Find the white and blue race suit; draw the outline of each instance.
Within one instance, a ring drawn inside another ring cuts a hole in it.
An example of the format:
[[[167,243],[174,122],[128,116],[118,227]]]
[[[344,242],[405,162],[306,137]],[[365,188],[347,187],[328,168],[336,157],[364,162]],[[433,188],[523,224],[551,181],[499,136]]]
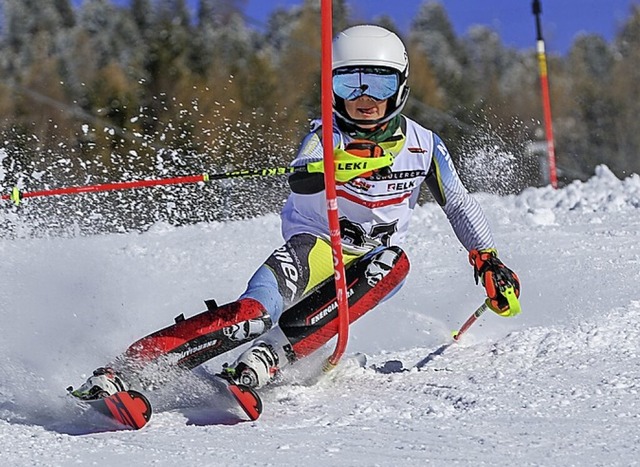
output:
[[[395,132],[386,141],[376,141],[393,153],[394,157],[390,170],[381,171],[367,178],[360,177],[336,186],[343,245],[348,261],[365,253],[377,246],[401,245],[406,236],[413,211],[418,201],[421,183],[426,182],[429,189],[442,208],[460,242],[467,250],[495,248],[494,240],[486,218],[479,204],[468,192],[459,178],[447,148],[438,135],[406,117],[398,116],[399,123]],[[275,324],[284,308],[302,297],[304,293],[333,273],[332,258],[327,249],[329,234],[323,180],[317,189],[296,190],[290,179],[292,190],[281,213],[282,231],[286,244],[275,251],[251,279],[243,296],[252,298],[262,302]],[[296,156],[291,165],[297,167],[323,159],[323,153],[318,121],[313,121],[311,132],[305,137]],[[344,147],[355,138],[334,121],[333,136],[334,147]],[[304,179],[304,185],[314,184]]]

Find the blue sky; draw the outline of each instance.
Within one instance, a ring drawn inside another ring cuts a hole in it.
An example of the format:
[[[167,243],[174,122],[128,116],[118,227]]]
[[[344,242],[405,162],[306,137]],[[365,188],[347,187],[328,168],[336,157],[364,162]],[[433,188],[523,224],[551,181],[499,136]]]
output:
[[[608,40],[612,39],[620,26],[629,15],[632,5],[640,5],[640,0],[541,0],[542,10],[543,32],[548,52],[563,53],[567,52],[576,35],[582,32],[600,34]],[[441,0],[458,34],[463,35],[471,25],[478,24],[488,25],[499,33],[505,45],[518,48],[530,48],[535,46],[535,24],[531,9],[533,0]],[[368,22],[379,15],[384,14],[391,16],[403,31],[408,29],[412,18],[424,0],[347,0],[352,9],[355,19]],[[260,22],[265,22],[270,12],[277,7],[288,7],[301,4],[303,0],[246,0],[246,15]],[[114,3],[126,4],[128,0],[114,0]],[[189,4],[196,5],[197,0],[188,0]]]
[[[640,5],[640,0],[541,0],[542,10],[543,32],[548,52],[566,53],[576,35],[581,32],[596,33],[610,40],[622,22],[628,17],[632,5]],[[521,48],[535,47],[535,26],[531,0],[441,0],[458,34],[463,35],[472,24],[488,25],[498,32],[506,45]],[[348,0],[357,19],[370,20],[379,14],[386,14],[392,17],[403,30],[408,29],[412,18],[424,0]],[[299,0],[248,0],[247,15],[263,20],[275,6],[288,6],[303,3]]]

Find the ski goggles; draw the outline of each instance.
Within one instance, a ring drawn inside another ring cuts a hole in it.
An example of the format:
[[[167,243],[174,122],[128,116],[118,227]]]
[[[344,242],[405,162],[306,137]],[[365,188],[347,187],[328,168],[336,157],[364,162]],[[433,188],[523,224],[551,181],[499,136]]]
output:
[[[398,92],[399,84],[399,78],[398,73],[386,68],[364,67],[360,68],[356,67],[334,70],[333,81],[333,91],[338,97],[348,100],[354,100],[364,95],[368,96],[376,100],[383,100],[388,99]]]

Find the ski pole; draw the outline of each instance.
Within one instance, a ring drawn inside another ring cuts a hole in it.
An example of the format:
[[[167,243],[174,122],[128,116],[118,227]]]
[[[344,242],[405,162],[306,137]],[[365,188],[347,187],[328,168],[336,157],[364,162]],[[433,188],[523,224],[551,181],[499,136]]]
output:
[[[455,341],[459,341],[460,337],[474,324],[483,313],[489,309],[493,311],[497,314],[504,317],[511,317],[515,316],[521,312],[521,306],[516,294],[513,286],[508,286],[500,289],[503,296],[507,299],[508,307],[504,310],[499,310],[491,306],[490,299],[486,299],[481,306],[477,308],[474,312],[464,323],[458,331],[453,331],[452,336]]]
[[[140,180],[123,182],[116,182],[93,185],[77,186],[30,192],[22,192],[18,187],[14,187],[11,194],[1,196],[1,200],[11,200],[18,206],[23,198],[52,196],[85,193],[110,191],[166,185],[191,183],[208,182],[215,180],[238,178],[247,178],[263,176],[274,176],[287,174],[295,172],[308,172],[307,167],[274,167],[249,170],[244,169],[214,174],[203,173],[196,175],[159,179]]]
[[[477,308],[474,312],[464,323],[458,331],[453,331],[452,336],[455,341],[459,341],[461,337],[478,319],[483,313],[489,309],[489,299],[486,299],[480,307]]]

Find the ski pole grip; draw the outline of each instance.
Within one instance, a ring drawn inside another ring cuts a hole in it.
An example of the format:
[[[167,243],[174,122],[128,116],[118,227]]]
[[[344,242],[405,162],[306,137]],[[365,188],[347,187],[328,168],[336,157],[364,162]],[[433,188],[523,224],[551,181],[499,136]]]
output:
[[[521,313],[521,308],[519,300],[516,294],[513,286],[510,286],[500,290],[500,292],[507,300],[508,304],[508,308],[504,310],[500,310],[493,307],[489,304],[489,308],[494,312],[500,316],[505,317],[513,317]]]

